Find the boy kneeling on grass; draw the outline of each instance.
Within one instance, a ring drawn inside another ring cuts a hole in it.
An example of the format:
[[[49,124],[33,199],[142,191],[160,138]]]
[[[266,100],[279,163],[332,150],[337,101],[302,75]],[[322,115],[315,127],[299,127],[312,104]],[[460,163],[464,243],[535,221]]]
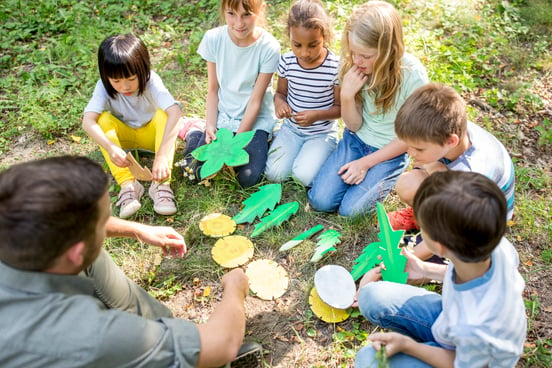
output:
[[[526,332],[526,318],[522,292],[525,284],[518,270],[518,254],[510,242],[503,237],[506,227],[507,206],[504,194],[494,182],[481,174],[469,172],[448,171],[434,173],[424,180],[416,193],[413,205],[416,218],[427,246],[434,254],[450,259],[449,265],[424,262],[409,252],[404,252],[408,259],[406,267],[410,280],[432,279],[442,281],[442,295],[415,286],[382,281],[368,282],[380,276],[378,267],[367,273],[360,282],[358,293],[358,305],[363,315],[374,324],[397,332],[377,333],[368,336],[372,343],[361,349],[356,356],[355,367],[378,367],[376,352],[384,347],[390,367],[514,367],[522,353]]]

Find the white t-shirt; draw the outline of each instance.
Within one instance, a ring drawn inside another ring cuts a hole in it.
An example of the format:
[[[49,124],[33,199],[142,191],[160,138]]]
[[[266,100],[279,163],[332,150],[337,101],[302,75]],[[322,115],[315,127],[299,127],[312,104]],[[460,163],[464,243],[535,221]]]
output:
[[[277,69],[280,53],[280,46],[277,40],[270,34],[261,28],[261,36],[252,44],[246,47],[238,47],[231,39],[226,25],[206,31],[204,36],[198,48],[198,52],[205,60],[216,64],[216,74],[219,86],[218,95],[219,99],[218,108],[217,128],[227,128],[235,133],[239,127],[249,101],[259,73],[274,73]],[[276,122],[274,110],[272,86],[270,82],[264,95],[253,129],[266,131],[271,133]]]
[[[95,112],[100,114],[105,111],[107,111],[129,126],[135,129],[139,128],[147,124],[151,120],[157,109],[165,110],[176,103],[176,101],[166,88],[161,79],[154,71],[151,71],[149,80],[144,91],[140,96],[136,93],[130,96],[117,93],[115,98],[109,97],[101,79],[97,82],[93,95],[91,99],[85,108],[84,112]]]
[[[517,252],[509,241],[503,238],[491,255],[491,267],[483,276],[463,284],[457,284],[454,280],[454,264],[448,267],[444,278],[442,294],[442,311],[432,326],[432,332],[437,342],[444,347],[456,350],[455,367],[514,367],[522,353],[526,334],[526,316],[522,294],[525,284],[523,279],[517,270],[519,260]]]

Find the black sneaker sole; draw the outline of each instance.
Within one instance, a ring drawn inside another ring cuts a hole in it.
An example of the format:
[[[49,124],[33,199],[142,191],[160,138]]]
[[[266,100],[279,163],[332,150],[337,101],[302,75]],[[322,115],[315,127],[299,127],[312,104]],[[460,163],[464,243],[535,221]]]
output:
[[[236,357],[230,364],[229,367],[234,368],[256,368],[261,367],[262,359],[262,347],[260,344],[252,342],[245,342],[240,348]]]

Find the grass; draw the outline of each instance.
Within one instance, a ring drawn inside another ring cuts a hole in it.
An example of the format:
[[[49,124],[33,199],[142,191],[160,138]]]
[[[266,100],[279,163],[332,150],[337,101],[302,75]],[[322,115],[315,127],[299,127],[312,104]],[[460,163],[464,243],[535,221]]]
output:
[[[510,3],[496,0],[474,0],[456,1],[431,0],[427,1],[392,1],[402,13],[408,51],[419,57],[427,68],[431,79],[453,85],[470,103],[470,118],[492,132],[503,141],[516,160],[516,218],[507,232],[520,251],[522,263],[532,262],[533,266],[524,266],[523,271],[529,281],[534,273],[550,275],[552,227],[550,169],[546,166],[552,141],[551,118],[543,113],[548,102],[538,87],[539,75],[551,72],[552,5],[547,0],[515,0]],[[154,66],[173,95],[182,102],[185,116],[203,116],[205,108],[206,72],[204,63],[196,52],[203,33],[218,23],[217,0],[196,0],[191,2],[136,0],[81,2],[65,0],[6,0],[0,3],[0,22],[3,35],[0,44],[0,154],[7,154],[17,141],[32,136],[50,142],[71,141],[80,136],[84,145],[88,140],[80,127],[80,116],[97,80],[96,51],[101,40],[111,33],[137,33],[148,45]],[[259,187],[243,190],[226,174],[217,176],[210,187],[188,185],[177,173],[174,184],[179,210],[177,215],[167,218],[153,215],[151,200],[145,198],[143,207],[133,220],[173,226],[184,234],[190,251],[184,260],[164,260],[157,249],[123,239],[108,239],[107,248],[127,273],[161,300],[173,296],[197,277],[217,283],[224,271],[211,261],[210,248],[213,242],[200,233],[197,225],[201,217],[211,212],[237,213],[243,200]],[[283,202],[298,201],[301,206],[298,214],[282,226],[268,231],[256,239],[256,258],[270,258],[286,264],[294,277],[293,288],[305,295],[312,285],[312,276],[321,263],[339,263],[348,267],[365,246],[376,239],[373,217],[349,220],[308,210],[305,190],[298,184],[290,181],[283,184]],[[297,357],[298,366],[350,366],[355,353],[373,328],[359,317],[335,326],[325,326],[312,316],[304,299],[299,298],[293,321],[305,327],[292,333],[304,344],[325,334],[331,337],[325,354]],[[537,327],[543,317],[543,296],[529,292],[525,297],[530,324],[525,354],[519,367],[546,367],[550,365],[551,336]],[[315,246],[315,238],[283,255],[278,253],[278,247],[294,234],[319,223],[342,232],[342,242],[336,253],[316,265],[308,262]],[[271,1],[267,9],[268,28],[282,43],[284,51],[289,47],[283,24],[290,1]],[[340,35],[345,18],[360,1],[331,0],[324,3],[334,17],[335,41],[331,49],[338,53]],[[389,211],[401,204],[392,197],[385,204]],[[252,226],[242,226],[237,232],[246,235],[251,232]],[[102,163],[102,157],[95,150],[90,156]],[[182,157],[182,146],[178,147],[176,161]]]

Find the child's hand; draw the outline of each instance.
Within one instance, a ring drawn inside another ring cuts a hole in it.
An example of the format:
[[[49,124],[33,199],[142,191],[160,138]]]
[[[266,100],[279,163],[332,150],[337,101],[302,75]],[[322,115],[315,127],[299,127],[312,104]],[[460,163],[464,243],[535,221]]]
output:
[[[309,126],[314,122],[317,120],[316,117],[317,112],[313,110],[306,110],[293,114],[293,117],[295,121],[299,126],[303,126],[304,127]]]
[[[279,119],[287,118],[291,118],[293,113],[291,107],[285,102],[279,101],[275,101],[275,109],[276,117]]]
[[[378,266],[374,268],[365,273],[363,277],[362,277],[357,290],[354,297],[354,301],[352,305],[350,306],[354,307],[358,307],[358,295],[360,291],[361,288],[371,282],[379,281],[381,278],[381,268],[382,267]]]
[[[347,184],[352,185],[357,185],[361,183],[364,179],[366,175],[367,170],[362,164],[359,159],[348,163],[342,166],[339,170],[337,174],[341,176],[342,180]]]
[[[168,160],[166,157],[160,155],[156,155],[153,163],[152,172],[152,178],[154,181],[161,182],[165,180],[170,176],[171,172],[171,168],[169,167]]]
[[[407,263],[405,267],[405,272],[408,272],[408,280],[423,280],[424,278],[425,270],[424,266],[425,262],[419,258],[412,252],[406,248],[403,248],[401,252],[407,259]]]
[[[355,64],[345,73],[343,80],[341,91],[342,96],[345,94],[350,94],[349,98],[350,97],[354,97],[359,90],[365,85],[369,77],[361,71]]]
[[[126,159],[126,152],[121,148],[117,146],[115,146],[111,151],[109,155],[111,160],[116,166],[121,167],[128,167],[132,164]]]
[[[216,139],[216,134],[217,130],[216,127],[211,127],[207,126],[205,132],[205,140],[206,144],[208,144],[212,141]]]
[[[379,351],[383,345],[385,348],[386,356],[390,357],[398,353],[405,351],[408,345],[408,344],[415,343],[413,339],[405,335],[395,332],[380,333],[375,333],[368,336],[368,339],[372,341],[372,345],[375,350]]]

